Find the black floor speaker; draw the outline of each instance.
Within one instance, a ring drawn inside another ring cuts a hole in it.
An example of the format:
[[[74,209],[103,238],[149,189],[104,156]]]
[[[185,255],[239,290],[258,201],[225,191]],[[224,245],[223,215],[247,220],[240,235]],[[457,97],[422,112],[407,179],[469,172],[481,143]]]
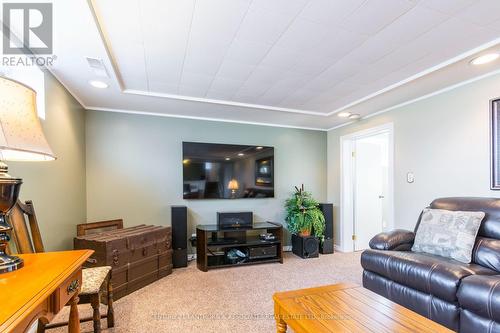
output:
[[[333,204],[323,203],[319,205],[319,207],[323,214],[325,218],[325,228],[324,239],[320,246],[320,254],[330,254],[334,253],[334,239],[333,241],[334,236],[333,227],[334,227],[333,222],[334,224],[333,215]]]
[[[334,253],[334,244],[333,239],[329,239],[325,238],[320,245],[320,253],[323,254],[330,254]]]
[[[303,258],[315,258],[319,256],[319,241],[316,237],[312,236],[301,236],[292,234],[292,252],[296,255]]]
[[[172,206],[171,209],[172,241],[173,256],[172,258],[173,268],[187,267],[187,206]]]

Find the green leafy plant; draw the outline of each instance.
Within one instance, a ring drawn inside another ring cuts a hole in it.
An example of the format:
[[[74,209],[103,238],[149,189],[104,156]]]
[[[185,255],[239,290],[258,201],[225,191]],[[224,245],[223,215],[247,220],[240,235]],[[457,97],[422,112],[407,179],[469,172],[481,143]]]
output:
[[[312,233],[318,238],[322,238],[325,228],[325,219],[319,207],[319,203],[312,197],[311,193],[304,190],[304,185],[302,184],[301,188],[295,187],[295,191],[291,197],[285,201],[287,229],[292,233],[306,236]]]

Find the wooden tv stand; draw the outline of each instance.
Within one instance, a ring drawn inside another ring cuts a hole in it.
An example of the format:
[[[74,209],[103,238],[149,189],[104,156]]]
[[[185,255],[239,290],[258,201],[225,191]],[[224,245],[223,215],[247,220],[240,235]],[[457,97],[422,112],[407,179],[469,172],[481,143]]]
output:
[[[216,225],[198,225],[196,230],[197,240],[197,267],[201,270],[205,272],[211,269],[229,267],[269,263],[283,263],[283,228],[281,224],[267,222],[263,223],[255,223],[252,228],[230,229],[221,229]],[[247,259],[241,262],[231,262],[226,255],[230,249],[237,249],[246,254],[252,250],[253,253],[261,251],[264,253],[268,250],[276,250],[275,256],[267,257]],[[274,240],[261,240],[258,236],[262,233],[272,233],[277,238]]]

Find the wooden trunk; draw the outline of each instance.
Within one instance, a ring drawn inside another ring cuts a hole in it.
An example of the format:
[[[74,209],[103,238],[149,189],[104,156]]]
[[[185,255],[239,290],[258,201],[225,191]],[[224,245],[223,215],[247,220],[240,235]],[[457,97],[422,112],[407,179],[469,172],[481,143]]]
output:
[[[118,299],[172,273],[172,252],[171,241],[172,235],[170,227],[166,227],[146,225],[140,225],[134,227],[119,229],[101,233],[74,237],[74,249],[91,249],[96,252],[86,261],[85,267],[112,266],[112,279],[114,300]]]

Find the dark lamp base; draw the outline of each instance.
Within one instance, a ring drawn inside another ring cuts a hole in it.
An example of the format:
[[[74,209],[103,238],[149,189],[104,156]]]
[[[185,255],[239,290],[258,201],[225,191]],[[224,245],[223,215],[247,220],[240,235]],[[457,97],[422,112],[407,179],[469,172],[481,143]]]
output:
[[[10,239],[9,233],[12,229],[8,222],[7,216],[9,212],[16,203],[18,198],[22,180],[18,178],[14,178],[7,174],[7,165],[0,161],[0,274],[14,271],[24,266],[22,259],[17,257],[8,255],[6,251],[7,246]]]

